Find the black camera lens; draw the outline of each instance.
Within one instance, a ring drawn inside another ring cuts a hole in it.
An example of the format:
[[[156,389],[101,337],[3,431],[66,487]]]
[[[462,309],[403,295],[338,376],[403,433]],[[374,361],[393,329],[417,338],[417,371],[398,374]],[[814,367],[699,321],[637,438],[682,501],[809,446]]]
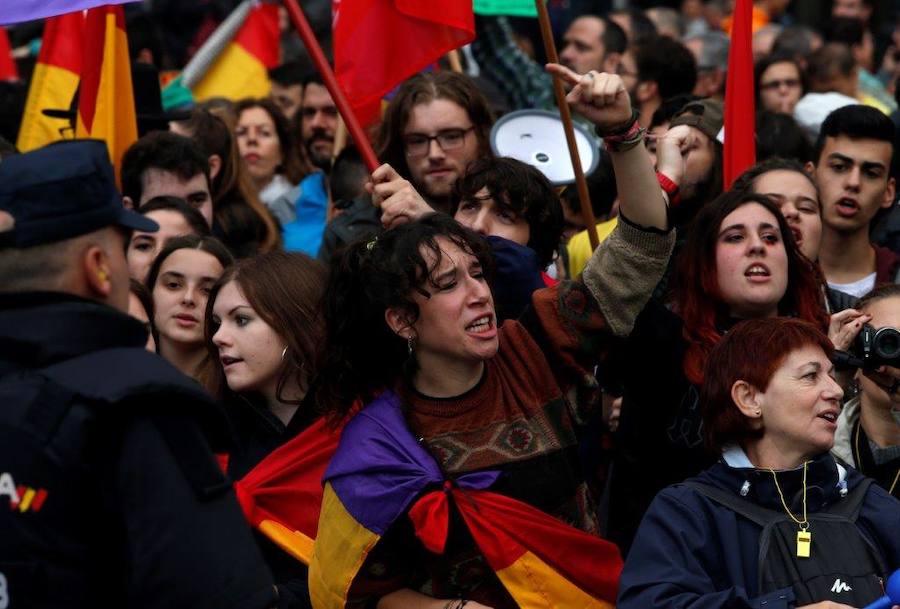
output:
[[[894,328],[888,327],[884,327],[877,330],[873,339],[872,351],[878,358],[886,360],[893,360],[900,357],[900,331]]]

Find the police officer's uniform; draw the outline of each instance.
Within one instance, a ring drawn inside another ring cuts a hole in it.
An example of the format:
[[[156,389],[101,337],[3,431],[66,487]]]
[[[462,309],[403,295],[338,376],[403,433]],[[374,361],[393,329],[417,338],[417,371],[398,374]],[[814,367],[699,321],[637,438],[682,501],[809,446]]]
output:
[[[227,439],[226,427],[215,404],[197,385],[156,355],[143,351],[147,333],[138,321],[105,305],[62,293],[0,294],[0,609],[27,607],[270,607],[277,602],[274,588],[227,480],[210,452]],[[0,163],[0,210],[14,217],[15,228],[0,235],[0,247],[24,247],[74,237],[113,224],[153,231],[154,223],[123,209],[116,195],[104,144],[97,142],[65,142]]]

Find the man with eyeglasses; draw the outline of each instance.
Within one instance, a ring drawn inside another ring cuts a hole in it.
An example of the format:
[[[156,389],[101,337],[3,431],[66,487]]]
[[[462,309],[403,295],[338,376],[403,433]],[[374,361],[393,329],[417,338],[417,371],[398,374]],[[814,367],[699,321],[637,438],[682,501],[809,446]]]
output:
[[[468,165],[478,158],[492,156],[488,136],[493,117],[487,101],[469,77],[462,74],[447,72],[417,74],[406,81],[386,109],[377,141],[379,159],[394,169],[395,178],[381,182],[377,188],[390,193],[397,215],[410,217],[421,212],[422,198],[433,209],[447,213],[451,211],[451,198],[455,182],[463,176]],[[373,234],[381,228],[381,212],[367,201],[356,200],[349,209],[326,228],[318,258],[327,262],[335,248],[344,243]],[[408,214],[403,211],[408,205],[410,210]]]

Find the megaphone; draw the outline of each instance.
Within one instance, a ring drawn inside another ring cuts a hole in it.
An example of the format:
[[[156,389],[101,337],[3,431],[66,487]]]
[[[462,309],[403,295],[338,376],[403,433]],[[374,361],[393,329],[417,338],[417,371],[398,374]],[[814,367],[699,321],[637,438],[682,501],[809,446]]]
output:
[[[542,110],[518,110],[505,115],[494,124],[490,136],[490,141],[493,152],[498,156],[511,157],[533,166],[543,173],[554,186],[561,186],[574,183],[575,177],[563,125],[558,113]],[[599,149],[600,143],[581,125],[573,123],[577,148],[582,167],[586,176],[591,174],[598,166],[600,155]]]
[[[890,609],[895,605],[900,605],[900,568],[890,576],[885,590],[886,594],[879,599],[863,608],[864,609]]]

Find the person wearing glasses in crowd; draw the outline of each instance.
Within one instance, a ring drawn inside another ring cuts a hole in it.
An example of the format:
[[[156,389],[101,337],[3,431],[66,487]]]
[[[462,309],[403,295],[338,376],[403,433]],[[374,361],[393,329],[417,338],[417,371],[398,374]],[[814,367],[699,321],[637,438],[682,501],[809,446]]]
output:
[[[467,75],[450,72],[419,74],[405,81],[386,110],[378,137],[378,154],[381,161],[390,165],[396,171],[395,186],[399,186],[401,179],[413,187],[404,191],[411,204],[418,206],[419,194],[435,210],[450,213],[453,186],[475,159],[492,156],[488,138],[493,118],[487,101]],[[341,217],[332,222],[326,230],[319,258],[327,261],[338,246],[377,232],[381,226],[380,211],[365,200],[356,200]]]
[[[772,112],[793,115],[794,109],[806,90],[802,69],[795,59],[788,55],[780,54],[772,54],[760,59],[755,66],[755,90],[757,94],[757,108]]]

